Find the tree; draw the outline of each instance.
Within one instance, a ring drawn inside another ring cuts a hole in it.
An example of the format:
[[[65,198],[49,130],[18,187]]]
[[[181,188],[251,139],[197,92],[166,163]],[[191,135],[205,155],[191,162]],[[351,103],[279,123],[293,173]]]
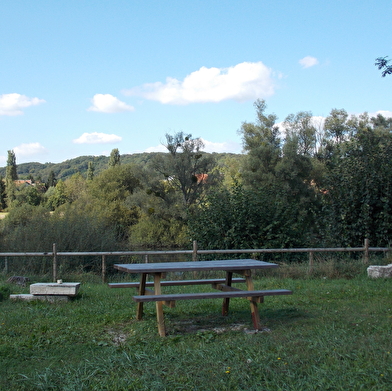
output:
[[[18,207],[19,207],[24,204],[28,204],[34,206],[38,206],[41,202],[41,194],[38,188],[34,185],[24,184],[18,186],[17,191],[15,195],[15,199],[13,202],[13,206]]]
[[[312,155],[315,153],[316,145],[316,128],[312,122],[312,113],[307,111],[303,111],[296,114],[297,115],[291,114],[285,118],[284,125],[286,129],[287,138],[292,138],[296,137],[298,140],[298,153],[304,155]]]
[[[211,172],[215,166],[215,159],[211,156],[206,155],[202,153],[204,145],[200,138],[193,138],[191,134],[185,134],[181,131],[172,135],[166,133],[166,142],[165,146],[169,153],[164,155],[159,155],[153,160],[152,165],[155,170],[162,175],[165,181],[165,187],[169,190],[171,189],[181,194],[183,203],[187,207],[191,206],[200,197],[204,190],[214,183],[214,177]],[[164,197],[164,192],[160,194]],[[158,186],[162,187],[162,183]]]
[[[189,228],[192,239],[197,240],[201,247],[207,249],[272,248],[307,247],[312,244],[313,237],[312,230],[306,208],[301,202],[292,202],[290,189],[272,184],[271,186],[257,189],[246,188],[238,184],[229,189],[220,188],[210,192],[200,204],[198,210],[189,221]]]
[[[380,124],[385,122],[382,118],[370,119],[366,114],[350,121],[355,128],[354,136],[343,143],[336,151],[336,158],[330,168],[324,186],[326,190],[323,196],[326,226],[326,237],[330,244],[342,246],[359,246],[365,237],[370,239],[373,246],[389,246],[392,235],[392,138],[389,128],[384,128]],[[378,123],[377,128],[372,124]]]
[[[382,77],[392,74],[392,60],[387,60],[388,56],[384,57],[381,57],[377,58],[375,64],[378,68],[380,70],[382,70]]]
[[[57,183],[57,180],[55,174],[53,170],[52,169],[49,173],[48,179],[46,183],[47,190],[50,187],[55,187]]]
[[[314,216],[318,209],[319,205],[312,180],[313,168],[312,162],[316,141],[316,130],[311,121],[312,115],[308,112],[301,112],[296,115],[291,115],[286,118],[287,134],[285,141],[281,144],[279,128],[276,124],[277,118],[274,114],[265,115],[266,106],[265,102],[260,100],[255,102],[257,117],[256,123],[243,123],[240,132],[243,137],[244,150],[247,152],[242,169],[243,182],[246,190],[253,192],[263,199],[263,206],[271,209],[271,213],[267,214],[263,211],[263,207],[259,208],[260,215],[268,216],[266,227],[260,226],[259,234],[263,236],[262,230],[267,229],[269,233],[265,237],[270,245],[304,245],[312,241],[316,234],[313,229],[314,225]]]
[[[118,165],[105,170],[95,177],[93,181],[88,181],[88,187],[89,205],[85,207],[91,208],[99,216],[107,222],[108,226],[115,229],[118,239],[122,240],[127,238],[130,226],[136,223],[138,219],[138,210],[132,205],[128,205],[127,200],[140,185],[140,179],[139,168],[134,165],[129,164],[125,165]],[[80,200],[84,203],[83,199]]]
[[[244,122],[238,134],[242,135],[244,152],[248,152],[244,161],[243,174],[244,185],[245,184],[254,188],[274,183],[275,181],[275,168],[281,157],[281,144],[279,127],[276,125],[277,117],[275,114],[265,115],[266,105],[265,100],[257,100],[254,104],[256,111],[257,118],[256,123],[250,123]]]
[[[347,125],[348,116],[347,112],[343,109],[332,109],[329,116],[325,120],[324,127],[327,138],[328,137],[336,144],[343,142],[345,138],[349,133],[350,129],[348,123]]]
[[[116,148],[112,150],[109,158],[108,167],[114,167],[121,164],[120,161],[120,154],[118,149]]]
[[[3,210],[6,206],[6,187],[4,178],[0,175],[0,210]]]
[[[53,190],[51,192],[50,196],[48,197],[47,206],[52,210],[54,210],[60,206],[68,202],[69,201],[67,197],[66,190],[66,186],[65,184],[61,179],[54,188],[52,185]]]
[[[16,187],[15,182],[18,178],[17,171],[16,158],[15,154],[13,150],[9,150],[8,153],[6,172],[6,179],[5,177],[6,185],[6,202],[8,207],[11,207],[12,202],[16,199]]]
[[[94,176],[95,167],[93,162],[88,162],[87,179],[88,180],[90,181],[93,180]]]
[[[388,132],[392,132],[392,118],[387,118],[380,114],[377,114],[377,116],[371,118],[371,121],[375,129],[376,128],[380,127],[390,131]]]
[[[17,171],[16,158],[15,154],[13,150],[9,150],[8,153],[7,163],[6,172],[6,179],[14,181],[18,179]]]

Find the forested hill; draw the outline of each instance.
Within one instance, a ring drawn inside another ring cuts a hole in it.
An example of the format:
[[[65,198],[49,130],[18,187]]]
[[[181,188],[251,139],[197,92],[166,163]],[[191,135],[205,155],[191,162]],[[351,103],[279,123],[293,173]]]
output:
[[[60,163],[42,163],[34,162],[18,164],[17,167],[17,171],[19,179],[27,179],[30,175],[35,179],[39,178],[43,181],[46,181],[51,171],[53,171],[57,180],[62,179],[63,180],[70,177],[76,173],[80,173],[84,176],[86,176],[89,161],[90,162],[94,163],[95,175],[104,170],[108,167],[109,156],[81,156],[76,158],[67,160]],[[150,153],[144,152],[145,153],[127,154],[121,155],[121,164],[133,163],[143,165],[147,164],[154,155],[164,154],[160,152],[154,152]],[[227,156],[242,156],[228,153],[212,153],[217,162]],[[6,167],[0,167],[0,176],[5,177],[6,171]]]

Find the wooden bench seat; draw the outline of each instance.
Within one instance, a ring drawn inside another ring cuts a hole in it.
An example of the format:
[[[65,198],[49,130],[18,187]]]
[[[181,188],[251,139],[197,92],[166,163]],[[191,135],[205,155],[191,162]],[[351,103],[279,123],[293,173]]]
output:
[[[198,280],[174,280],[170,281],[162,280],[160,281],[161,286],[178,286],[191,285],[214,284],[224,283],[227,281],[224,279],[202,279]],[[111,288],[139,288],[141,282],[126,282],[122,283],[110,283],[107,285]],[[244,283],[246,280],[243,278],[233,278],[231,283]],[[154,286],[154,282],[146,282],[146,286],[149,287]]]
[[[205,299],[222,298],[245,297],[258,298],[266,296],[279,295],[288,295],[292,294],[292,290],[279,289],[281,290],[259,290],[245,291],[241,290],[229,291],[209,292],[205,293],[189,293],[171,294],[149,295],[143,295],[133,296],[133,300],[137,302],[152,302],[163,301],[170,302],[180,300],[188,300]]]

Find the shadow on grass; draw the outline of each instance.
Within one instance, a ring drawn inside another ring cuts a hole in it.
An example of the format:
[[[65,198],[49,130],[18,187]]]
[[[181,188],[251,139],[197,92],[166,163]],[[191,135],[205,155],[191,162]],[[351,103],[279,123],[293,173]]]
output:
[[[192,316],[186,317],[182,314],[172,314],[174,313],[165,314],[165,322],[168,335],[185,335],[198,334],[201,332],[212,332],[218,334],[229,332],[240,332],[250,334],[255,333],[251,318],[250,310],[241,310],[239,311],[232,311],[227,317],[219,314],[203,313],[193,313]],[[270,332],[277,328],[285,327],[295,322],[299,319],[315,317],[311,313],[302,311],[295,308],[279,309],[263,309],[259,308],[261,322],[263,329],[259,332]],[[147,322],[155,322],[155,314],[148,314]]]

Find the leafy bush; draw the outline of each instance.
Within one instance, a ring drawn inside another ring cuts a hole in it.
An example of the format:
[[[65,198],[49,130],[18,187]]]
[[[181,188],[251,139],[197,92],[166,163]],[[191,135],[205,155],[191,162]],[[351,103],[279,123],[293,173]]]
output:
[[[0,301],[2,301],[9,298],[10,294],[10,288],[4,285],[0,285]]]
[[[201,247],[207,249],[232,249],[304,247],[311,242],[312,238],[310,219],[312,219],[312,208],[306,201],[302,204],[293,202],[290,198],[290,191],[283,188],[273,187],[256,190],[246,189],[239,185],[235,185],[231,190],[222,189],[208,195],[195,211],[189,219],[190,234],[193,240],[197,240]]]

